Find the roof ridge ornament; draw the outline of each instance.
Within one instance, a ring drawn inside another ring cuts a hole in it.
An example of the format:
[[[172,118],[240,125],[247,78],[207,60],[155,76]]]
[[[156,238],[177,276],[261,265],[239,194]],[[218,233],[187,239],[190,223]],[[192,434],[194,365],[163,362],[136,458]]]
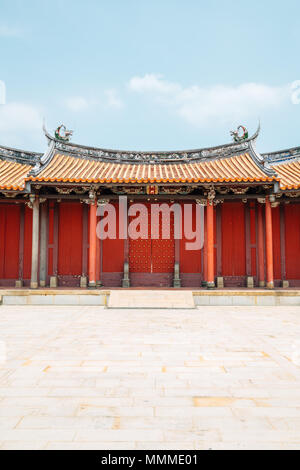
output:
[[[248,131],[246,127],[242,125],[239,125],[236,131],[231,131],[230,133],[233,138],[234,142],[239,143],[244,141],[248,139],[249,135]]]
[[[59,125],[55,131],[55,138],[58,140],[66,142],[69,142],[73,134],[73,130],[67,130],[66,126],[63,124]]]

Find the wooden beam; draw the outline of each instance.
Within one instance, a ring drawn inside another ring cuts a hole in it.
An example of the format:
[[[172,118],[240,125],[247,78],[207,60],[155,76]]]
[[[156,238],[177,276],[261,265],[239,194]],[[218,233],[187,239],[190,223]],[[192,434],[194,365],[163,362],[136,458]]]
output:
[[[222,205],[217,205],[216,210],[216,240],[217,260],[217,276],[220,277],[222,276]]]
[[[89,219],[89,287],[96,287],[96,266],[97,244],[97,236],[96,232],[97,216],[96,214],[97,210],[97,202],[93,202],[95,203],[90,204]]]
[[[39,200],[37,196],[33,202],[32,231],[32,247],[31,270],[31,279],[30,288],[34,289],[38,288],[38,278],[39,256]]]
[[[214,205],[207,200],[207,288],[215,288],[214,269]]]
[[[58,258],[59,228],[59,205],[55,202],[54,208],[53,229],[53,276],[56,277],[58,276]]]
[[[246,254],[246,273],[247,277],[251,277],[251,246],[250,217],[250,208],[248,202],[245,206],[245,234]]]
[[[267,288],[272,289],[274,288],[274,278],[273,255],[273,244],[272,221],[272,211],[271,204],[268,197],[266,199],[265,208],[266,214],[265,212],[266,230],[266,252],[267,284]]]
[[[82,241],[83,239],[82,246],[82,275],[83,277],[87,276],[88,270],[87,266],[88,252],[88,209],[89,209],[87,204],[83,204],[83,214],[82,235]]]
[[[48,201],[40,205],[40,214],[41,218],[40,229],[40,270],[39,268],[40,274],[40,286],[45,288],[47,279],[47,225],[48,205]]]
[[[281,203],[280,208],[280,241],[281,261],[281,276],[282,280],[286,280],[286,259],[285,238],[285,205]]]
[[[23,281],[24,261],[24,236],[25,230],[24,232],[25,224],[25,204],[22,204],[20,208],[20,218],[19,239],[19,266],[18,277],[20,281]]]

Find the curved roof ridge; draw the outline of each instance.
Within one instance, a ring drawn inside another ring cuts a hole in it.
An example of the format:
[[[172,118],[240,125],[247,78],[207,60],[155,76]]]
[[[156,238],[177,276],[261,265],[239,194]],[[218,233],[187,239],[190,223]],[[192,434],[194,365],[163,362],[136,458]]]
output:
[[[0,145],[0,159],[5,160],[12,161],[23,164],[35,165],[39,160],[42,157],[43,153],[33,152],[25,150],[18,149],[6,146]]]
[[[299,147],[295,147],[283,150],[276,151],[265,153],[262,154],[262,155],[266,161],[270,163],[272,166],[278,164],[295,160],[299,158],[300,158],[300,145]]]
[[[134,150],[107,149],[105,148],[89,146],[78,144],[68,141],[64,141],[57,139],[49,134],[44,125],[43,130],[45,135],[49,141],[55,142],[55,147],[65,146],[76,149],[80,152],[80,150],[95,151],[101,151],[105,153],[119,154],[130,155],[134,154],[139,155],[154,156],[152,155],[161,156],[165,155],[171,156],[175,154],[187,154],[218,150],[239,147],[241,144],[248,143],[254,140],[258,137],[260,130],[260,123],[257,130],[251,137],[239,142],[233,142],[221,145],[214,146],[210,147],[206,147],[195,149],[174,150],[164,151],[154,151],[150,150],[146,151]]]

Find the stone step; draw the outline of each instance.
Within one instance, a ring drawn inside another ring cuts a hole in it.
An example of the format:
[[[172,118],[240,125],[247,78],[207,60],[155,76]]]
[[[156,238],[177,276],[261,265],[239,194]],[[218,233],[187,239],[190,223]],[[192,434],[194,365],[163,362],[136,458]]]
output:
[[[194,309],[195,307],[192,291],[166,290],[157,290],[153,291],[149,290],[135,290],[128,289],[124,290],[111,290],[108,305],[109,308],[171,308]]]

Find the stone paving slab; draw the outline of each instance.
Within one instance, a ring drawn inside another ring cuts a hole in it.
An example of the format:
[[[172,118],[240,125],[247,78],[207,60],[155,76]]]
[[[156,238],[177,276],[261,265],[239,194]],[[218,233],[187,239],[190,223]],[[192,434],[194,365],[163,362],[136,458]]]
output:
[[[0,449],[238,449],[300,449],[300,308],[296,306],[280,307],[199,307],[195,309],[108,309],[96,306],[14,306],[2,305],[0,309]]]
[[[159,290],[155,291],[147,290],[138,290],[134,291],[128,290],[111,290],[108,303],[108,308],[178,308],[182,309],[195,308],[195,305],[192,291],[180,290]]]

